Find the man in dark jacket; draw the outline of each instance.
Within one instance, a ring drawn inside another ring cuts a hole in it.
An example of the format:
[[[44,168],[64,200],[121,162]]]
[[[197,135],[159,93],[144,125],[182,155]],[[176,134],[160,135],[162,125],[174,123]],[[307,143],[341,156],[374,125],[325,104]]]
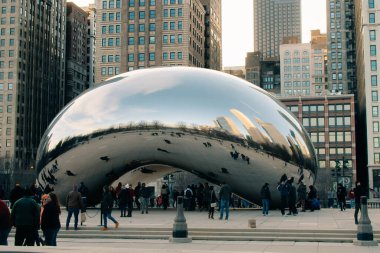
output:
[[[24,189],[21,188],[20,184],[16,184],[14,188],[12,189],[10,193],[10,196],[11,210],[15,202],[24,196]]]
[[[361,196],[366,196],[366,195],[365,191],[361,185],[360,181],[356,181],[355,186],[356,186],[354,190],[355,202],[355,211],[354,216],[355,220],[355,224],[358,224],[358,215],[359,209],[361,212],[361,205],[360,200]]]
[[[264,216],[267,216],[268,214],[269,208],[269,204],[271,199],[271,195],[268,182],[267,184],[266,182],[262,187],[261,190],[262,208],[262,212]]]
[[[289,187],[288,183],[287,185],[286,177],[285,180],[280,181],[280,182],[277,187],[277,189],[280,193],[281,201],[280,206],[281,214],[284,215],[285,215],[285,209],[288,203]]]
[[[299,185],[297,191],[299,201],[301,205],[301,212],[305,212],[306,206],[307,191],[306,186],[301,180],[299,183]]]
[[[346,189],[343,185],[339,183],[337,189],[337,197],[339,205],[341,209],[341,211],[345,210],[346,208],[346,197],[347,193]]]
[[[219,219],[222,220],[223,218],[223,214],[225,208],[226,214],[225,219],[228,220],[229,216],[229,205],[231,197],[232,192],[231,188],[228,184],[224,183],[221,187],[219,194],[220,206],[220,215]]]
[[[297,194],[295,186],[293,184],[294,180],[293,176],[287,183],[289,188],[288,203],[289,207],[289,211],[288,215],[292,215],[290,214],[297,215],[298,213],[298,212],[296,208],[296,204]]]
[[[102,229],[102,231],[104,231],[108,230],[107,223],[107,218],[113,221],[116,229],[119,227],[119,223],[111,216],[114,202],[114,199],[111,192],[110,191],[110,187],[106,185],[103,188],[103,197],[101,203],[101,211],[103,218],[103,222],[104,226]]]
[[[25,191],[25,196],[14,203],[11,214],[11,218],[12,222],[16,228],[15,242],[15,246],[23,246],[21,245],[33,246],[36,238],[35,237],[38,232],[40,221],[40,207],[33,199],[32,193],[29,189]]]

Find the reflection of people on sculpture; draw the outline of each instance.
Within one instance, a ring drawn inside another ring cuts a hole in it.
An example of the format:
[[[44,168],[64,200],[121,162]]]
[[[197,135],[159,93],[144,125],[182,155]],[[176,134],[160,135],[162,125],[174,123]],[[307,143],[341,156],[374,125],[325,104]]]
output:
[[[301,212],[305,212],[306,205],[307,191],[306,185],[301,181],[299,181],[299,185],[297,189],[298,197],[299,202],[301,206]]]
[[[277,189],[280,193],[281,199],[280,208],[282,216],[283,215],[285,215],[285,208],[286,208],[288,204],[289,186],[287,183],[287,178],[285,173],[281,178],[279,183],[278,184]]]

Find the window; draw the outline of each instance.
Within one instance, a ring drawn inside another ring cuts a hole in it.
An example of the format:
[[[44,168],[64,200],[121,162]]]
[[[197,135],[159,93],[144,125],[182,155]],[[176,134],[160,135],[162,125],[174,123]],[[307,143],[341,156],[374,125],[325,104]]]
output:
[[[376,22],[375,19],[375,13],[369,13],[369,22],[370,24],[374,24]]]
[[[102,34],[106,34],[107,28],[106,26],[102,26]]]
[[[105,9],[107,8],[107,1],[102,1],[102,8]]]
[[[120,46],[120,38],[118,37],[116,38],[115,39],[115,44],[116,46]]]
[[[7,107],[7,111],[8,113],[12,113],[12,105],[8,105]]]
[[[370,45],[370,56],[376,56],[376,45]]]
[[[109,21],[114,21],[114,13],[109,13]]]
[[[155,23],[150,23],[149,26],[149,31],[155,31],[156,30],[156,26]]]
[[[168,17],[168,9],[164,9],[164,17]]]
[[[155,44],[155,36],[150,36],[149,39],[149,44]]]
[[[139,42],[137,43],[140,45],[144,45],[145,43],[145,37],[144,36],[140,36],[138,39]]]
[[[129,13],[129,20],[134,20],[135,18],[135,13],[136,12],[132,11],[130,12]]]
[[[145,19],[145,11],[139,11],[139,19]]]
[[[134,37],[128,37],[128,45],[134,45]]]
[[[379,132],[379,122],[378,121],[374,121],[373,124],[373,132]]]
[[[370,37],[370,41],[376,41],[376,30],[371,30],[369,31]]]
[[[182,21],[178,21],[178,30],[182,30],[183,28],[183,22]]]
[[[113,55],[108,55],[108,62],[113,62]]]
[[[375,148],[379,148],[380,146],[380,141],[379,143],[380,139],[379,137],[374,137],[373,139],[373,143]]]
[[[155,6],[156,4],[156,0],[150,0],[150,6]]]
[[[155,53],[149,53],[149,61],[155,61]]]
[[[139,32],[144,32],[145,30],[145,24],[139,24]]]
[[[139,0],[139,6],[145,6],[145,0]]]
[[[108,41],[108,46],[113,46],[114,44],[114,38],[109,38]]]
[[[134,62],[134,55],[135,54],[132,53],[128,54],[128,62]]]
[[[14,39],[10,39],[9,41],[9,45],[12,46],[14,45]]]
[[[15,24],[15,19],[16,18],[12,17],[10,19],[10,24]]]
[[[120,12],[116,12],[116,20],[120,20]]]
[[[164,22],[163,25],[163,30],[168,30],[168,22]]]
[[[371,60],[370,64],[371,62],[371,71],[376,71],[377,69],[377,61],[375,60]]]
[[[181,17],[183,16],[182,8],[178,8],[178,16]]]
[[[380,164],[380,153],[374,153],[374,163],[376,164]],[[379,174],[378,176],[380,176]]]
[[[170,4],[176,4],[176,0],[170,0]]]
[[[135,0],[130,0],[129,3],[129,7],[134,7],[135,5]]]
[[[115,55],[115,62],[120,62],[120,55]]]
[[[116,25],[116,32],[117,34],[120,33],[120,25]]]
[[[114,32],[114,26],[113,25],[109,25],[108,29],[109,33],[109,34],[113,34]]]
[[[175,59],[175,52],[170,52],[170,59],[173,60]]]
[[[176,10],[174,9],[170,9],[170,17],[175,17]]]
[[[173,44],[175,43],[175,35],[170,35],[170,43]]]
[[[181,44],[183,43],[183,38],[182,34],[179,34],[178,37],[178,43]]]
[[[177,53],[178,59],[182,60],[183,58],[183,53],[181,52],[179,52]]]
[[[372,96],[372,101],[378,101],[378,92],[377,91],[373,91],[371,92]]]
[[[170,22],[170,30],[175,30],[175,22],[173,21],[174,22]]]
[[[138,56],[139,61],[144,61],[145,59],[145,54],[143,53],[139,53]]]
[[[167,60],[168,58],[168,54],[169,53],[165,52],[163,54],[163,60]]]
[[[114,8],[114,0],[109,0],[109,8]]]
[[[135,30],[135,25],[133,24],[129,24],[128,27],[128,32],[134,32]]]
[[[155,10],[151,10],[150,9],[149,14],[150,19],[152,19],[156,18],[156,11]]]
[[[371,78],[371,86],[377,86],[377,75],[372,75]]]
[[[378,106],[372,106],[372,116],[374,117],[378,117],[379,115]]]
[[[120,0],[116,0],[116,8],[120,8]]]
[[[372,9],[375,8],[374,0],[368,0],[368,8]]]
[[[166,44],[168,43],[168,35],[164,35],[163,38],[163,43]]]
[[[8,94],[7,97],[7,102],[12,102],[13,100],[13,94]]]
[[[102,21],[106,21],[107,19],[107,13],[102,13]]]

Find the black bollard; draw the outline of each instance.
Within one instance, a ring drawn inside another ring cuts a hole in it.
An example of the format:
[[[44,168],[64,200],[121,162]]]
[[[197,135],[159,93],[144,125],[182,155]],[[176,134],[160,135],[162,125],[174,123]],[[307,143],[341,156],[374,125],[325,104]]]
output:
[[[188,231],[187,226],[186,219],[184,215],[183,204],[183,198],[184,197],[180,196],[177,199],[177,212],[176,216],[174,220],[172,236],[169,239],[170,242],[181,243],[188,243],[192,241],[192,237],[188,237]]]
[[[354,240],[354,245],[361,246],[376,246],[378,245],[377,241],[373,241],[373,232],[371,222],[368,215],[367,198],[366,196],[361,196],[361,216],[359,220],[357,235],[357,240]]]

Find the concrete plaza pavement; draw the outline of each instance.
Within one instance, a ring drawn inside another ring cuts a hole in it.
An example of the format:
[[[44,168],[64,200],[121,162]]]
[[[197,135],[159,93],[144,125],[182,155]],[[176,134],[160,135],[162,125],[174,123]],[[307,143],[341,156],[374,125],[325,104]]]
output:
[[[191,243],[181,244],[171,243],[166,240],[93,239],[83,238],[60,238],[58,233],[57,247],[20,247],[8,246],[0,247],[0,252],[62,252],[66,251],[75,252],[105,252],[109,253],[118,252],[136,252],[146,253],[155,252],[159,253],[168,252],[197,252],[201,253],[212,252],[223,253],[236,252],[254,252],[271,253],[275,252],[310,253],[340,252],[349,253],[380,252],[380,247],[365,247],[355,246],[351,243],[300,242],[288,241],[227,241],[195,240]],[[343,212],[337,209],[323,209],[318,211],[301,213],[297,216],[282,216],[279,211],[271,211],[269,216],[263,216],[259,210],[232,210],[228,221],[215,219],[209,220],[206,212],[193,211],[185,213],[189,230],[193,228],[218,229],[224,230],[233,229],[248,229],[248,219],[256,219],[258,229],[274,229],[278,230],[287,229],[297,230],[301,233],[305,231],[338,230],[349,231],[356,231],[356,226],[353,219],[354,209],[349,209]],[[137,228],[172,228],[176,210],[170,209],[168,210],[153,210],[144,215],[134,210],[133,218],[120,218],[118,210],[113,210],[113,215],[120,223],[120,229]],[[100,213],[96,210],[88,210],[86,228],[100,229]],[[369,215],[374,231],[380,231],[380,209],[369,209]],[[63,211],[61,219],[63,229],[67,213]],[[113,223],[109,221],[110,230],[103,233],[113,232]],[[8,241],[13,246],[14,240],[12,236]],[[216,219],[220,213],[216,212]]]

